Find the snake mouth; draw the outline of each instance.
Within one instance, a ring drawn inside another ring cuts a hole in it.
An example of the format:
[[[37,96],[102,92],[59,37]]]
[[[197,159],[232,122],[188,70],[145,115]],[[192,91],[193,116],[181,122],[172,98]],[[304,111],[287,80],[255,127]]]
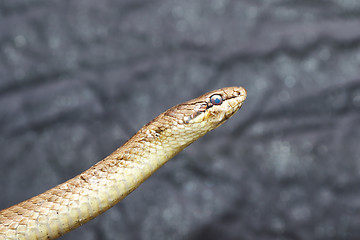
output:
[[[225,115],[226,119],[230,118],[233,114],[237,112],[242,106],[244,101],[245,101],[247,96],[247,92],[245,88],[239,87],[235,87],[231,90],[233,90],[230,95],[227,91],[224,91],[225,95],[228,97],[226,101],[229,107],[229,109],[227,110]]]

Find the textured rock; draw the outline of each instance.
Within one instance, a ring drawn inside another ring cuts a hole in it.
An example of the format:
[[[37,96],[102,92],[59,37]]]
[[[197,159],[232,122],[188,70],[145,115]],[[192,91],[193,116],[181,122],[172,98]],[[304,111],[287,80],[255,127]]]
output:
[[[0,4],[0,192],[0,208],[4,208],[35,195],[81,172],[116,149],[143,125],[167,108],[207,91],[225,86],[240,85],[248,89],[248,98],[240,112],[224,126],[195,143],[161,169],[126,199],[98,218],[67,235],[63,239],[290,239],[359,239],[360,183],[360,117],[360,2],[351,0],[312,1],[280,0],[254,1],[212,0],[155,1],[143,0],[101,1],[3,0]]]

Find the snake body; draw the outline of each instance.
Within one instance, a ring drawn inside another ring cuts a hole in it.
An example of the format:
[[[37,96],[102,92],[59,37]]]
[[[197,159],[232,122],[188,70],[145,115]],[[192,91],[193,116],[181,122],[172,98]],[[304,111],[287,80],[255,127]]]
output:
[[[74,229],[97,216],[113,206],[134,190],[144,181],[167,161],[197,139],[222,124],[240,108],[246,98],[246,90],[241,87],[229,87],[209,92],[197,98],[172,107],[141,128],[138,132],[123,145],[107,157],[79,175],[39,195],[0,211],[0,240],[7,239],[54,239]]]

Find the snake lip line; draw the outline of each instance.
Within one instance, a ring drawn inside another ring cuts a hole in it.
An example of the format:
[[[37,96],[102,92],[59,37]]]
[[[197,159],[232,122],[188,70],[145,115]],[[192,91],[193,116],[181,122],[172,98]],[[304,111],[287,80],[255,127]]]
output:
[[[128,195],[165,163],[191,143],[222,124],[239,110],[246,98],[246,90],[241,87],[228,87],[209,92],[199,97],[177,105],[164,112],[144,126],[123,145],[108,156],[77,176],[39,195],[0,211],[0,240],[31,239],[54,239],[74,229],[99,215],[113,206]]]

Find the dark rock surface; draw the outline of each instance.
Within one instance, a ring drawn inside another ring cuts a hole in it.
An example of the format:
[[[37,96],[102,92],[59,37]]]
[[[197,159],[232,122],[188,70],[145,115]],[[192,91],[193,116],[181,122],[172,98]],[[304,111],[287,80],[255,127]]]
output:
[[[360,234],[360,0],[268,0],[264,1],[244,0],[152,0],[89,0],[65,1],[43,0],[1,0],[0,5],[0,208],[4,208],[40,193],[76,175],[107,155],[123,143],[144,124],[169,107],[213,89],[240,84],[248,89],[248,99],[238,114],[226,124],[191,146],[167,164],[125,200],[101,216],[61,239],[192,239],[241,239],[245,240],[336,239],[359,240]]]

